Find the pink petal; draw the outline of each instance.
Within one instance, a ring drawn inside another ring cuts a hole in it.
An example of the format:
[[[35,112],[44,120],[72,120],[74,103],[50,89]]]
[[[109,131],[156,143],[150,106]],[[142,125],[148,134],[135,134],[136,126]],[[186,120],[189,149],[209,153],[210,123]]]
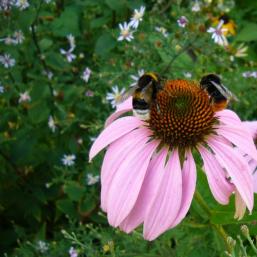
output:
[[[216,130],[219,135],[221,135],[230,141],[235,145],[242,151],[250,156],[257,161],[257,151],[252,138],[249,132],[243,125],[243,123],[241,123],[236,126],[229,125],[231,126],[225,125],[219,125],[217,129]]]
[[[220,141],[218,136],[212,136],[207,143],[215,153],[217,161],[218,160],[222,167],[226,168],[227,173],[231,178],[233,183],[236,187],[242,198],[245,202],[250,212],[252,211],[253,205],[253,185],[252,176],[248,165],[246,161],[236,150]]]
[[[116,111],[108,117],[105,123],[105,127],[106,127],[110,124],[116,119],[123,114],[132,110],[132,97],[129,98],[122,103],[118,105]]]
[[[121,164],[126,158],[134,148],[136,148],[141,145],[144,145],[151,133],[149,129],[142,127],[143,128],[136,129],[125,135],[117,140],[109,146],[105,155],[101,171],[101,207],[105,212],[107,209],[108,193],[114,176],[116,172],[119,168]]]
[[[108,199],[107,210],[108,216],[108,220],[111,225],[115,227],[120,225],[122,221],[126,218],[134,206],[136,201],[144,179],[151,157],[158,145],[159,141],[154,140],[148,143],[145,142],[133,150],[126,158],[122,163],[116,173],[111,184]]]
[[[145,217],[144,226],[144,238],[148,240],[153,240],[169,228],[175,220],[178,214],[181,205],[182,193],[182,177],[179,157],[177,148],[172,153],[166,165],[162,180],[156,195],[148,210]]]
[[[234,218],[240,220],[243,218],[246,210],[246,206],[245,203],[241,197],[241,196],[237,190],[235,192],[235,213]]]
[[[137,118],[132,116],[127,116],[129,117],[124,117],[119,119],[115,121],[102,131],[101,133],[95,141],[90,150],[89,157],[89,161],[90,161],[103,149],[111,143],[113,142],[122,136],[128,133],[143,124],[144,123]]]
[[[230,125],[234,125],[241,124],[241,120],[240,119],[235,112],[234,112],[230,110],[226,109],[215,113],[215,116],[218,117],[219,121],[223,123],[224,124]]]
[[[163,175],[166,157],[169,151],[164,147],[159,153],[154,156],[149,165],[146,176],[143,183],[142,187],[135,205],[131,212],[121,224],[120,227],[125,232],[129,233],[133,230],[143,222],[146,211],[150,203],[157,192],[161,179]]]
[[[248,130],[251,134],[254,139],[257,138],[257,121],[246,121],[248,122],[243,122],[243,123]]]
[[[229,202],[229,198],[231,194],[233,191],[233,186],[227,181],[225,172],[216,159],[215,156],[202,146],[199,146],[198,149],[204,162],[204,170],[205,170],[209,185],[212,193],[215,199],[221,204],[228,204]]]
[[[186,215],[190,207],[193,197],[195,191],[196,183],[196,169],[195,162],[192,155],[191,151],[187,151],[186,154],[186,159],[184,162],[182,172],[182,197],[180,209],[178,214],[175,220],[170,228],[174,227],[181,222],[181,221]]]

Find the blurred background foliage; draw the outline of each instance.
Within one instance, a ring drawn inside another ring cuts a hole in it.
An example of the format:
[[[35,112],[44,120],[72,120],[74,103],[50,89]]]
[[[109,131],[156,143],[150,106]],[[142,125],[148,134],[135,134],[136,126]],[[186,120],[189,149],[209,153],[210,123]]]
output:
[[[110,227],[104,214],[99,207],[99,176],[102,157],[98,157],[93,163],[88,164],[88,151],[94,139],[103,127],[105,119],[114,110],[106,98],[116,84],[119,89],[128,88],[134,81],[132,75],[137,76],[140,70],[157,72],[171,79],[180,78],[198,80],[206,73],[216,73],[220,75],[224,83],[238,98],[239,102],[232,102],[231,107],[245,120],[256,120],[257,114],[256,96],[257,92],[257,2],[250,0],[163,1],[141,0],[46,0],[16,1],[0,0],[0,145],[0,256],[86,256],[90,257],[105,256],[226,256],[224,252],[229,246],[213,227],[222,225],[227,234],[235,238],[240,232],[240,224],[247,224],[252,235],[257,235],[257,207],[251,216],[247,215],[239,222],[233,219],[235,200],[231,199],[229,206],[220,206],[214,201],[201,170],[201,164],[199,160],[198,189],[211,213],[208,213],[194,201],[187,217],[179,226],[150,243],[143,240],[140,229],[128,235]],[[218,25],[214,23],[224,14],[228,15],[230,22],[234,23],[236,32],[226,36],[229,43],[226,47],[216,44],[207,29]],[[134,39],[117,41],[120,33],[119,24],[130,20],[133,10],[142,6],[146,7],[145,14],[139,26],[133,33]],[[188,21],[185,27],[179,26],[177,20],[184,15]],[[235,248],[239,257],[242,250],[238,242]],[[249,256],[255,256],[253,250],[248,247]],[[192,11],[195,4],[200,6],[199,11]],[[247,48],[240,56],[240,48]],[[120,98],[116,93],[113,103]],[[249,242],[245,238],[243,243],[247,246]]]

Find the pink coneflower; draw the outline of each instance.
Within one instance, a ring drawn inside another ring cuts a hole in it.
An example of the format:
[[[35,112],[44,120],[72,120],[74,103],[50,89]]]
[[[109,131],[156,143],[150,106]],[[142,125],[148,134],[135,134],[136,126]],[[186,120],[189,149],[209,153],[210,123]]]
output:
[[[163,89],[159,91],[150,109],[150,120],[142,121],[133,116],[119,117],[125,113],[132,110],[132,103],[131,98],[118,106],[116,112],[109,117],[106,123],[106,127],[95,141],[90,151],[89,156],[90,161],[103,149],[108,147],[104,158],[101,173],[101,208],[107,213],[108,221],[112,226],[117,227],[128,233],[143,223],[144,227],[143,233],[146,240],[153,240],[165,231],[178,225],[186,215],[191,204],[196,184],[196,167],[192,152],[196,149],[203,159],[204,168],[212,194],[217,201],[222,204],[228,204],[230,195],[236,190],[251,213],[253,206],[253,182],[248,163],[236,149],[235,146],[248,155],[257,160],[257,152],[250,134],[233,111],[227,110],[216,112],[206,92],[193,82],[182,80],[171,80],[166,82]]]

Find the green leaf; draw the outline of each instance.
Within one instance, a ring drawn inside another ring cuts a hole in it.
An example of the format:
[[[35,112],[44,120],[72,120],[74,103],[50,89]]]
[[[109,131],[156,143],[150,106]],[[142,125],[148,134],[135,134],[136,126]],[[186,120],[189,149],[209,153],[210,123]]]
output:
[[[111,9],[116,11],[120,11],[125,8],[126,8],[127,2],[124,0],[105,0],[105,2]]]
[[[74,218],[75,217],[77,217],[77,212],[74,204],[71,200],[67,199],[61,199],[63,200],[58,200],[56,203],[57,208],[62,212],[67,215]]]
[[[85,189],[77,183],[75,182],[70,182],[64,185],[64,192],[68,195],[69,199],[76,201],[79,201],[82,197],[84,194]]]
[[[117,43],[115,39],[108,33],[107,32],[105,33],[99,37],[96,43],[95,50],[96,54],[103,56],[107,55],[116,45]]]
[[[29,116],[31,120],[31,122],[35,124],[38,123],[42,122],[47,121],[48,117],[49,117],[50,113],[49,105],[45,102],[42,101],[38,101],[34,103],[33,104],[30,110],[29,111]]]
[[[42,38],[44,39],[40,40],[39,45],[42,50],[46,50],[52,46],[53,42],[52,40],[47,38]]]
[[[237,41],[242,41],[246,42],[251,41],[256,41],[257,39],[257,24],[255,23],[246,23],[244,27],[238,34],[236,38]]]
[[[91,211],[95,208],[96,204],[96,201],[92,198],[87,198],[83,200],[80,206],[81,213],[82,212],[87,212]]]
[[[51,28],[54,35],[66,37],[67,35],[72,33],[74,36],[78,36],[80,35],[79,24],[79,16],[80,12],[79,9],[70,7],[69,7],[67,8],[66,8],[59,18],[55,19],[52,23],[52,24]]]

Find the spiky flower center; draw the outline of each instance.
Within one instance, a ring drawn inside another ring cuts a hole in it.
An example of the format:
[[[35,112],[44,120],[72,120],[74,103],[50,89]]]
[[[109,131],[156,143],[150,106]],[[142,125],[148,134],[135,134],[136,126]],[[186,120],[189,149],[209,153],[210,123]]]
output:
[[[214,112],[207,93],[196,84],[192,82],[184,80],[170,80],[172,81],[167,81],[163,89],[158,92],[156,100],[151,106],[150,115],[149,126],[152,131],[155,138],[159,138],[162,142],[171,146],[186,147],[193,147],[200,143],[204,142],[206,138],[213,130],[213,124],[217,121],[214,117]]]

